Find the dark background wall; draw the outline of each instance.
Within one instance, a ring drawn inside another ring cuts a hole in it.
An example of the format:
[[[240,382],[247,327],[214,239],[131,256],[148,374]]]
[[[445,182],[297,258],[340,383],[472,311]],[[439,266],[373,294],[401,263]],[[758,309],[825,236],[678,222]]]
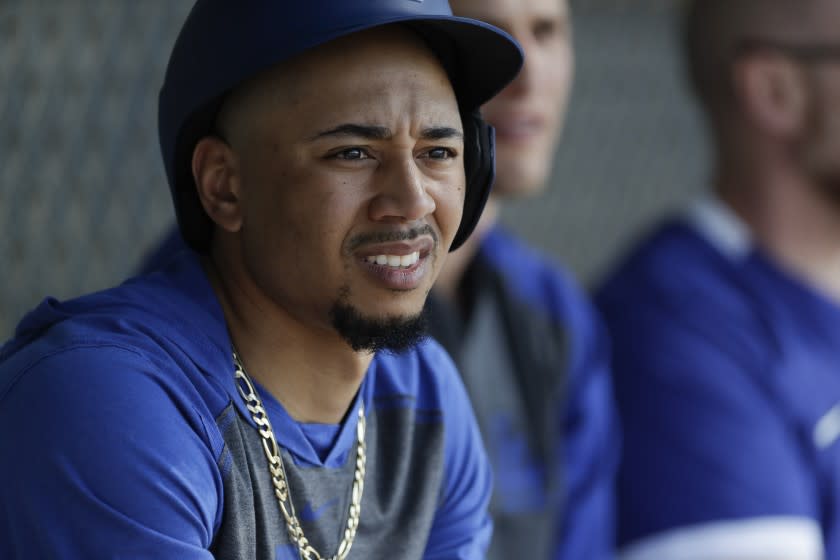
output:
[[[20,316],[47,295],[65,298],[120,282],[174,218],[160,158],[156,130],[156,98],[170,47],[191,3],[187,0],[0,0],[0,267],[0,340],[8,337]],[[514,203],[503,213],[503,220],[570,267],[585,284],[595,280],[628,242],[661,213],[682,204],[705,184],[706,157],[698,117],[683,88],[675,44],[677,0],[580,0],[573,3],[578,69],[568,122],[549,191],[540,199]]]

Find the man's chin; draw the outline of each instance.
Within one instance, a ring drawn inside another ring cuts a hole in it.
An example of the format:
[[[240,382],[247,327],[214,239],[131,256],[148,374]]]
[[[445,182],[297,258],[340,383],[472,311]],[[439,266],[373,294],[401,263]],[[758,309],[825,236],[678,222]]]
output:
[[[499,173],[493,188],[493,194],[502,199],[524,198],[537,195],[544,192],[548,178],[546,170],[540,165],[533,164],[527,165],[511,166],[516,172],[503,173]]]
[[[425,311],[414,315],[408,315],[377,317],[366,316],[353,306],[340,302],[333,305],[330,314],[333,327],[355,352],[369,352],[386,351],[398,353],[408,349],[414,346],[426,337],[427,323]]]

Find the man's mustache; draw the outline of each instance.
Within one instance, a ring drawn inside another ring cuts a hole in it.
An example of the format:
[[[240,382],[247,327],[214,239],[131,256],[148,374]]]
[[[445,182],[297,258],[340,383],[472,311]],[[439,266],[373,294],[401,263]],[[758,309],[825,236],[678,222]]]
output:
[[[403,230],[363,233],[356,236],[349,242],[349,249],[351,252],[363,245],[374,243],[379,243],[399,241],[408,241],[413,240],[423,235],[430,235],[437,247],[438,242],[438,238],[436,233],[430,225],[425,225]]]

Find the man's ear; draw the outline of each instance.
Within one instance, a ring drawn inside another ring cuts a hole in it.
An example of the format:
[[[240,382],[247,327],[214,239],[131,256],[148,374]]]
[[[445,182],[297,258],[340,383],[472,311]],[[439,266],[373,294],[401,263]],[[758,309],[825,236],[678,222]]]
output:
[[[232,232],[238,231],[242,222],[242,215],[239,194],[238,158],[228,144],[216,137],[208,136],[198,142],[193,152],[192,163],[192,171],[198,194],[207,215],[222,229]]]
[[[756,127],[776,137],[787,137],[796,136],[807,124],[807,95],[805,79],[802,68],[791,58],[781,53],[769,51],[747,54],[736,61],[733,67],[733,75],[736,98],[743,113]]]

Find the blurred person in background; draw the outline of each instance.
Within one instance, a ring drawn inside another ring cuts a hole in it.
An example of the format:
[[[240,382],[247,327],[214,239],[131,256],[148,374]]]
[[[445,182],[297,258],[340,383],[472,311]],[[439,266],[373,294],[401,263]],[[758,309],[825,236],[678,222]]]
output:
[[[696,0],[688,3],[684,24],[685,56],[693,87],[704,109],[714,143],[715,164],[710,193],[689,210],[655,229],[607,278],[597,296],[614,340],[614,382],[624,433],[623,455],[618,480],[618,537],[623,559],[727,560],[751,558],[797,560],[840,560],[840,2],[833,0]]]
[[[566,0],[450,0],[455,14],[482,20],[506,30],[520,42],[525,52],[525,65],[515,81],[481,109],[484,116],[496,129],[497,174],[493,190],[475,234],[458,250],[451,254],[429,297],[430,332],[453,355],[468,389],[494,470],[494,495],[490,506],[494,521],[494,535],[489,555],[490,559],[539,558],[600,560],[613,557],[612,488],[617,457],[617,438],[608,369],[608,350],[603,329],[587,299],[567,273],[496,222],[500,205],[508,199],[539,194],[546,186],[570,95],[574,64],[570,11]]]
[[[571,19],[567,0],[451,0],[454,14],[482,20],[508,31],[523,46],[526,61],[516,80],[482,108],[482,114],[496,129],[496,178],[490,198],[473,236],[449,256],[427,303],[429,331],[448,351],[458,365],[474,407],[494,471],[494,495],[490,505],[495,530],[488,557],[493,560],[516,558],[551,558],[559,560],[598,560],[611,558],[614,534],[612,488],[619,449],[608,367],[608,347],[602,327],[588,300],[568,273],[496,223],[500,205],[507,199],[538,194],[546,185],[570,95],[574,66]],[[173,233],[146,263],[146,269],[154,268],[184,243]]]

